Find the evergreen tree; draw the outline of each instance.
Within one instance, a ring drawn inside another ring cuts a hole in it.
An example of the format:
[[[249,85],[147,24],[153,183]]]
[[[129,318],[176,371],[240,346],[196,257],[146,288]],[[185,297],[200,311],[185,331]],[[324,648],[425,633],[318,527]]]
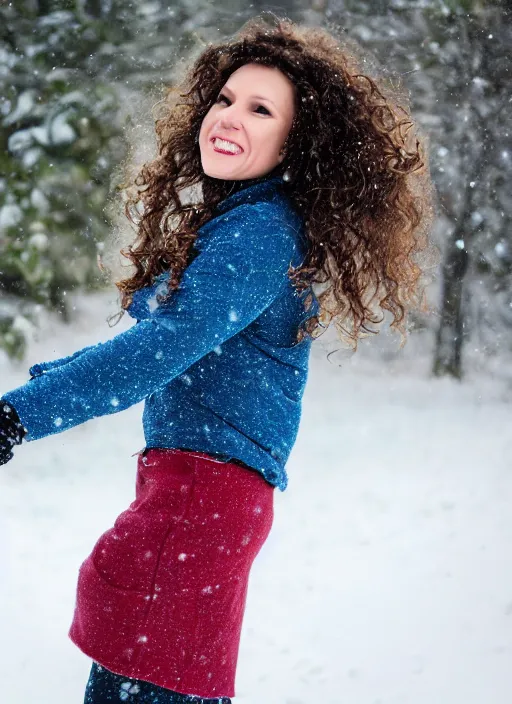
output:
[[[96,262],[96,252],[105,236],[109,224],[103,211],[112,167],[123,155],[123,145],[117,120],[117,101],[115,91],[90,68],[91,56],[97,56],[105,40],[103,23],[73,7],[74,3],[32,2],[18,0],[0,8],[0,29],[2,44],[0,51],[0,272],[0,344],[11,357],[23,358],[27,323],[37,321],[37,306],[59,309],[65,318],[69,315],[65,294],[78,286],[95,287],[103,284]]]

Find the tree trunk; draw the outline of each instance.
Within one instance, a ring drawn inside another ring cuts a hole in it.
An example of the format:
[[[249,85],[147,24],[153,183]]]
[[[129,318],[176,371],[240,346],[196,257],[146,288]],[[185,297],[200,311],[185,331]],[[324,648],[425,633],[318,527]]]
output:
[[[461,246],[456,244],[463,241],[465,227],[458,227],[451,237],[442,270],[443,279],[442,288],[442,306],[440,320],[436,338],[436,345],[433,368],[434,375],[439,376],[450,374],[458,379],[462,379],[462,350],[464,330],[464,312],[462,302],[465,276],[467,272],[469,263],[469,255],[465,245]]]

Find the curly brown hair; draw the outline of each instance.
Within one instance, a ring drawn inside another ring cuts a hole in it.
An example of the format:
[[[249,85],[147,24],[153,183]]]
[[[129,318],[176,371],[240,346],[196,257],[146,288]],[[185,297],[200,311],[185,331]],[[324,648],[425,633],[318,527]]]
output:
[[[155,159],[143,165],[130,189],[125,187],[125,214],[138,230],[135,242],[120,252],[136,266],[133,276],[115,283],[121,293],[122,316],[137,289],[153,283],[155,277],[169,269],[168,294],[178,287],[182,274],[193,256],[197,230],[211,218],[216,204],[246,183],[209,178],[202,170],[198,138],[201,123],[230,75],[247,62],[276,67],[295,85],[297,104],[294,120],[285,144],[286,158],[271,173],[292,172],[292,179],[283,186],[302,218],[310,249],[301,267],[289,269],[288,275],[299,292],[311,287],[319,304],[318,316],[309,317],[297,332],[298,342],[306,335],[315,338],[333,322],[342,339],[355,349],[358,338],[380,331],[367,326],[383,322],[386,310],[392,314],[391,327],[399,330],[404,344],[408,311],[416,307],[426,310],[421,257],[431,247],[428,235],[434,217],[433,188],[421,139],[412,134],[413,122],[404,105],[406,99],[392,82],[362,74],[357,54],[366,55],[352,39],[343,42],[325,29],[302,26],[268,12],[250,19],[231,40],[206,46],[181,79],[180,85],[169,88],[155,125],[158,153]],[[183,202],[183,189],[198,187],[196,202]],[[313,296],[307,295],[304,303],[309,310]]]

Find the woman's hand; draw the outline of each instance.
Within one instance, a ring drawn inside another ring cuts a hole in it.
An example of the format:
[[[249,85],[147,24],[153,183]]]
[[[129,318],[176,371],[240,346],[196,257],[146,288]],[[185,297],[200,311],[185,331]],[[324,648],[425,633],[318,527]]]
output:
[[[27,430],[23,426],[17,413],[13,406],[3,399],[0,399],[0,465],[5,464],[13,458],[13,454],[12,449],[14,445],[18,445],[22,443],[23,438],[26,434]]]

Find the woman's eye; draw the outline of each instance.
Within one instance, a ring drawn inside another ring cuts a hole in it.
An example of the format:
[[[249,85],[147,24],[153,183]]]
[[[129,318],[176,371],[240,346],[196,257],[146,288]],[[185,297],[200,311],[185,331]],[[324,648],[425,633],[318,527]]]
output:
[[[231,102],[228,97],[221,93],[218,97],[215,103],[219,103],[223,101],[227,103],[228,105],[232,103]],[[264,106],[262,105],[258,105],[255,111],[263,110],[265,115],[271,115],[270,111]]]

